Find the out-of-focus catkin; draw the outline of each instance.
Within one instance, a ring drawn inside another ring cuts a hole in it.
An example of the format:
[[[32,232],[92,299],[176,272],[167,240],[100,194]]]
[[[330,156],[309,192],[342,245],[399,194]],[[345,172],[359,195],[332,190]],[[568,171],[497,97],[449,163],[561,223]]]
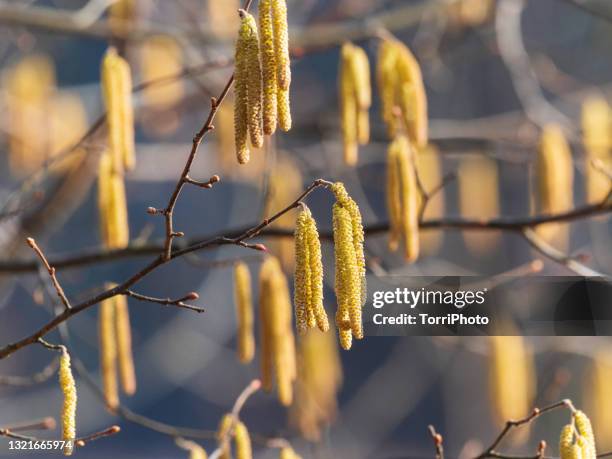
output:
[[[255,351],[255,342],[253,330],[254,325],[251,280],[250,272],[248,266],[243,262],[238,262],[234,268],[234,280],[235,290],[234,294],[236,307],[236,314],[238,323],[237,344],[238,357],[241,363],[246,363],[252,361]]]
[[[122,37],[125,31],[129,30],[130,25],[136,18],[137,9],[136,0],[119,0],[110,5],[108,19],[111,30],[115,36]]]
[[[231,459],[232,456],[230,436],[232,434],[231,430],[234,426],[234,418],[232,414],[225,414],[222,418],[220,422],[216,437],[218,442],[221,449],[221,453],[219,457],[222,459]]]
[[[573,203],[573,181],[574,174],[571,150],[560,127],[555,125],[546,125],[542,133],[535,166],[536,191],[535,196],[535,212],[542,214],[556,214],[571,210]],[[549,223],[536,226],[536,232],[549,243],[562,251],[566,251],[569,245],[570,227],[565,223]]]
[[[111,410],[117,407],[119,403],[118,387],[117,380],[117,345],[115,323],[115,302],[113,297],[102,301],[99,307],[99,338],[100,368],[102,379],[102,386],[106,404]]]
[[[295,249],[294,300],[297,330],[301,333],[305,333],[307,329],[316,326],[322,331],[327,331],[329,327],[328,319],[323,303],[323,271],[321,249],[316,223],[309,209],[304,206],[297,219],[295,234]]]
[[[286,446],[282,448],[281,447],[279,455],[279,459],[301,459],[301,456],[296,453],[290,446]]]
[[[292,326],[292,307],[286,278],[277,259],[269,256],[262,265],[260,273],[260,320],[262,379],[262,384],[265,390],[272,390],[272,378],[275,378],[279,401],[287,407],[291,404],[293,397],[293,384],[296,374],[295,341]]]
[[[76,417],[77,395],[76,386],[71,367],[70,357],[67,351],[64,349],[60,358],[59,379],[60,386],[63,394],[62,421],[62,440],[68,442],[64,447],[64,454],[67,456],[72,455],[74,446],[74,441],[76,437]]]
[[[252,459],[252,450],[251,441],[248,429],[244,423],[240,421],[238,421],[235,426],[234,438],[236,451],[235,455],[236,459]]]
[[[535,376],[533,358],[527,344],[522,336],[490,336],[489,377],[490,390],[495,418],[501,423],[511,420],[519,419],[527,415],[532,407],[532,400],[535,387]],[[512,439],[519,443],[525,440],[529,433],[529,429],[520,429]]]
[[[146,82],[160,81],[160,83],[146,87],[142,93],[147,106],[156,111],[164,110],[172,107],[179,102],[185,92],[180,76],[183,66],[183,59],[181,47],[173,38],[163,35],[149,37],[142,43],[139,55],[142,80]]]
[[[443,218],[445,210],[445,201],[444,190],[433,191],[443,182],[442,165],[440,155],[436,147],[431,144],[416,153],[416,167],[417,173],[425,191],[429,196],[423,216],[424,220]],[[430,229],[419,233],[420,247],[420,253],[424,255],[433,255],[437,253],[443,244],[444,234],[442,230]],[[422,205],[422,197],[419,192],[419,210]]]
[[[100,231],[103,244],[107,249],[122,248],[126,247],[129,242],[129,228],[127,210],[127,204],[125,192],[125,187],[122,175],[113,168],[113,162],[112,155],[106,152],[101,155],[99,166],[98,179],[98,208],[100,224]]]
[[[354,166],[357,162],[358,144],[364,145],[369,142],[369,109],[371,105],[371,93],[370,70],[368,58],[364,50],[350,43],[346,43],[342,45],[341,53],[339,83],[341,126],[343,140],[344,162]]]
[[[377,74],[382,103],[382,116],[387,125],[388,131],[391,137],[395,137],[398,128],[405,130],[411,142],[418,148],[424,148],[428,142],[428,113],[426,92],[420,67],[415,57],[405,45],[394,39],[386,39],[380,44]]]
[[[584,389],[584,396],[587,401],[588,411],[591,415],[593,425],[598,442],[598,446],[600,450],[608,450],[612,448],[612,392],[609,387],[612,376],[612,352],[607,349],[596,352],[594,356]]]
[[[133,395],[136,390],[136,378],[133,359],[131,327],[127,297],[123,295],[119,295],[112,298],[115,309],[114,313],[116,337],[117,341],[117,353],[119,368],[120,379],[123,392],[129,395]]]
[[[389,147],[387,165],[387,201],[390,218],[390,229],[389,246],[391,250],[397,250],[399,239],[403,242],[405,260],[411,263],[417,260],[419,253],[419,194],[414,163],[414,153],[407,138],[403,135],[398,135]]]
[[[49,118],[50,154],[52,158],[58,155],[64,155],[63,159],[57,159],[52,162],[51,167],[51,171],[62,172],[67,172],[78,166],[86,153],[85,148],[77,148],[66,155],[67,151],[75,146],[79,140],[83,137],[86,132],[88,127],[87,120],[87,114],[81,98],[76,94],[66,91],[55,94],[51,101],[48,114]]]
[[[461,216],[467,219],[485,219],[498,217],[500,209],[499,186],[498,170],[496,162],[489,158],[479,155],[473,155],[461,160],[458,170],[459,204]],[[463,232],[462,236],[468,250],[475,255],[480,256],[490,255],[499,242],[500,236],[498,232],[470,230]]]
[[[129,65],[117,52],[115,48],[110,47],[106,52],[102,64],[102,74],[101,78],[103,98],[107,112],[107,119],[109,139],[109,145],[113,158],[113,167],[118,174],[124,168],[128,170],[133,169],[135,161],[134,118],[131,94],[132,88],[132,80]]]
[[[55,89],[56,82],[54,62],[47,56],[38,54],[24,57],[2,75],[2,85],[6,92],[6,107],[9,137],[9,163],[12,173],[18,177],[28,174],[38,169],[47,158],[49,151],[49,136],[53,134],[49,127],[48,112],[52,105],[51,98]]]
[[[612,165],[612,154],[611,150],[612,144],[612,118],[610,114],[610,107],[605,99],[593,97],[586,100],[582,107],[582,121],[583,141],[586,153],[585,160],[585,175],[587,200],[591,204],[600,203],[608,194],[610,187],[610,181],[606,174],[599,170],[592,164],[592,160],[599,160],[605,168],[611,169]]]
[[[206,452],[202,447],[198,445],[193,445],[189,450],[190,456],[189,454],[189,459],[207,459],[208,457],[207,453]]]
[[[298,375],[296,383],[295,399],[290,410],[290,422],[308,441],[317,442],[321,440],[321,429],[330,424],[335,418],[337,410],[337,394],[342,383],[342,370],[337,341],[333,334],[313,329],[300,337],[298,344]]]

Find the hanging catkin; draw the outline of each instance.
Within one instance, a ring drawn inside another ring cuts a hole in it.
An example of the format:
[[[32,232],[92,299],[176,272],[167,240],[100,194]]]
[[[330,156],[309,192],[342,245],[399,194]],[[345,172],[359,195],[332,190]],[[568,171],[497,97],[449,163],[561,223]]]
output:
[[[112,163],[112,157],[108,152],[104,152],[100,159],[98,177],[98,206],[101,237],[104,247],[108,249],[123,248],[127,246],[129,242],[129,230],[124,182],[122,176],[114,170]]]
[[[403,135],[398,135],[389,147],[387,165],[387,196],[388,210],[390,217],[390,233],[389,246],[391,250],[397,250],[399,240],[402,240],[404,247],[404,258],[410,263],[417,260],[419,253],[419,194],[414,165],[414,153],[407,138]]]
[[[584,388],[584,396],[586,400],[587,398],[589,411],[598,440],[598,446],[600,450],[610,450],[612,447],[612,391],[609,390],[609,382],[612,378],[612,354],[608,348],[596,352],[594,356],[589,373],[587,383]]]
[[[599,170],[592,164],[593,159],[601,162],[605,169],[612,167],[612,134],[610,130],[612,119],[610,115],[610,108],[606,100],[602,98],[588,98],[582,106],[582,121],[583,141],[586,153],[585,160],[585,174],[587,201],[591,204],[599,204],[607,195],[610,188],[610,181],[606,174]]]
[[[420,66],[411,51],[402,43],[394,39],[384,39],[379,47],[378,70],[377,68],[379,90],[381,97],[382,117],[386,124],[390,137],[395,137],[399,126],[405,130],[412,144],[419,148],[424,148],[428,142],[428,116],[427,99]]]
[[[220,422],[218,431],[216,435],[219,445],[221,449],[221,454],[218,456],[222,459],[231,459],[232,455],[230,438],[232,433],[231,430],[234,426],[234,419],[233,415],[229,414],[225,414],[222,418]]]
[[[120,173],[124,168],[129,170],[134,168],[135,162],[134,125],[133,109],[131,96],[132,86],[129,64],[117,53],[116,49],[111,47],[106,51],[102,64],[102,74],[101,78],[103,98],[107,112],[107,119],[109,139],[109,147],[112,153],[114,171]]]
[[[287,446],[280,449],[279,458],[280,459],[301,459],[301,456],[296,453],[290,446]]]
[[[127,297],[123,295],[119,295],[112,298],[115,308],[114,314],[117,345],[117,353],[119,368],[120,379],[123,392],[129,395],[133,395],[136,390],[136,378],[133,359],[131,329]]]
[[[99,347],[102,382],[102,386],[105,400],[107,407],[112,410],[118,406],[119,402],[117,379],[117,345],[115,323],[115,305],[114,298],[105,299],[100,305],[99,314]]]
[[[295,344],[291,321],[292,309],[287,281],[276,258],[270,257],[263,262],[260,273],[260,313],[262,382],[264,389],[269,391],[272,387],[272,379],[275,378],[279,401],[287,407],[291,404],[293,396],[293,385],[296,375]]]
[[[252,459],[252,449],[250,436],[247,428],[244,423],[238,421],[235,426],[234,438],[236,450],[236,454],[235,455],[236,459]]]
[[[275,50],[278,81],[278,85],[281,90],[288,93],[291,82],[290,56],[289,49],[287,7],[286,0],[271,0],[272,6],[273,25],[275,40]]]
[[[249,159],[249,150],[247,144],[247,135],[250,134],[251,145],[257,149],[263,145],[262,120],[262,77],[259,53],[259,41],[256,21],[253,16],[243,10],[240,10],[241,23],[235,53],[235,136],[237,157],[240,164],[246,164]]]
[[[577,410],[574,414],[575,427],[578,435],[582,438],[584,442],[581,446],[583,454],[583,459],[594,459],[597,457],[595,439],[590,420],[583,411]]]
[[[298,339],[298,376],[296,382],[295,400],[290,409],[289,416],[290,422],[301,434],[307,441],[318,442],[321,438],[321,430],[334,421],[337,411],[337,394],[342,383],[342,370],[337,341],[332,333],[324,333],[316,329],[312,329]]]
[[[295,235],[295,251],[294,300],[297,330],[301,333],[305,333],[307,329],[316,326],[322,331],[327,331],[329,327],[327,315],[323,305],[323,271],[321,250],[318,232],[315,221],[308,208],[304,206],[297,219]]]
[[[490,336],[490,343],[489,384],[495,418],[500,422],[524,417],[532,407],[532,398],[535,386],[532,356],[522,336]],[[523,440],[529,433],[528,429],[517,430],[516,441]]]
[[[251,276],[247,265],[243,262],[240,262],[235,265],[234,272],[234,280],[235,290],[234,294],[236,307],[236,312],[238,324],[237,343],[238,358],[243,364],[252,361],[255,351],[255,343],[253,331],[253,309],[251,285]]]
[[[260,37],[261,59],[263,75],[263,126],[264,134],[269,135],[273,135],[276,129],[278,118],[277,114],[278,110],[278,86],[277,75],[276,52],[274,38],[274,29],[272,11],[272,0],[261,0],[259,4],[259,17]]]
[[[580,447],[576,444],[574,444],[574,426],[571,424],[567,424],[569,425],[564,426],[562,430],[560,436],[559,445],[560,459],[582,459],[582,453]]]
[[[535,166],[536,190],[535,196],[536,212],[543,214],[554,214],[569,211],[573,205],[573,166],[571,150],[560,127],[555,125],[546,125],[542,133]],[[569,225],[560,223],[550,223],[536,226],[536,232],[549,243],[562,250],[566,250],[569,243]]]
[[[371,103],[371,92],[370,71],[368,58],[364,50],[347,42],[342,46],[341,54],[339,84],[341,125],[343,137],[344,162],[350,165],[356,165],[358,144],[365,145],[369,140],[369,110]]]
[[[71,366],[70,357],[67,351],[63,348],[60,360],[59,377],[59,381],[63,396],[62,421],[62,440],[67,442],[64,448],[64,455],[68,456],[73,454],[74,444],[76,436],[76,417],[77,395],[75,381],[72,373]]]

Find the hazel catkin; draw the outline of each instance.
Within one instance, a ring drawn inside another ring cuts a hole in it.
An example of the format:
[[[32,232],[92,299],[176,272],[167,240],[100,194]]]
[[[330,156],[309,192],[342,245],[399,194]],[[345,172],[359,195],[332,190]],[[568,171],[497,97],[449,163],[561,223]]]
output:
[[[559,444],[559,450],[561,459],[579,459],[580,455],[576,456],[573,439],[574,435],[574,427],[571,423],[563,427],[560,435]]]
[[[574,414],[574,419],[576,431],[579,437],[584,441],[581,447],[583,454],[583,459],[595,459],[597,455],[596,452],[596,448],[595,439],[590,420],[586,414],[582,410],[577,410]]]
[[[234,276],[236,313],[238,322],[238,337],[237,335],[238,357],[241,363],[248,363],[253,359],[255,351],[255,342],[253,332],[253,310],[251,284],[251,276],[247,265],[243,262],[240,262],[235,265],[234,272]]]
[[[605,99],[598,97],[591,97],[585,101],[582,107],[582,121],[583,141],[585,149],[585,180],[587,200],[591,204],[598,204],[605,199],[610,189],[610,181],[606,174],[592,164],[593,160],[599,160],[607,168],[612,167],[612,134],[610,130],[612,119],[609,105]]]
[[[272,9],[272,0],[261,0],[259,4],[259,15],[260,37],[261,59],[263,75],[263,126],[264,134],[271,135],[275,132],[278,120],[278,89],[276,55]]]
[[[274,43],[277,69],[278,86],[280,90],[288,92],[291,82],[291,76],[288,29],[287,8],[286,0],[271,0],[273,23],[273,27],[275,39]]]
[[[114,309],[115,328],[117,344],[117,354],[120,379],[123,392],[129,395],[133,395],[136,391],[136,378],[133,359],[131,329],[127,297],[123,295],[119,295],[112,298],[115,310]]]
[[[235,453],[235,459],[252,459],[252,448],[250,436],[247,428],[243,422],[237,421],[235,427],[234,431]]]
[[[64,455],[68,456],[72,455],[74,447],[74,441],[76,437],[76,415],[77,397],[76,386],[71,367],[70,356],[64,348],[60,358],[59,381],[63,396],[62,421],[62,440],[66,442],[64,449]]]
[[[124,181],[120,173],[116,172],[112,164],[112,157],[108,152],[104,152],[100,159],[98,175],[98,208],[100,224],[100,231],[102,240],[104,247],[108,249],[123,248],[127,246],[129,242],[129,228],[127,212],[127,206]]]
[[[119,404],[119,400],[117,380],[117,345],[115,323],[115,313],[114,298],[103,300],[99,307],[99,347],[102,382],[102,388],[106,405],[111,410],[115,409]]]

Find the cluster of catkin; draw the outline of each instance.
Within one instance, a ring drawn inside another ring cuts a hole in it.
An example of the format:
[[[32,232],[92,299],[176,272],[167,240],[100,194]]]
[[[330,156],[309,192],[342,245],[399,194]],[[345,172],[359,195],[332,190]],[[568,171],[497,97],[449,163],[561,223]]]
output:
[[[294,237],[295,245],[294,301],[297,331],[302,335],[310,328],[317,326],[322,331],[326,333],[329,329],[328,317],[323,304],[323,270],[321,248],[316,222],[307,206],[303,205],[303,209],[298,215]]]
[[[291,78],[286,0],[262,0],[259,4],[259,31],[255,18],[245,10],[240,10],[241,23],[235,50],[234,97],[234,119],[236,151],[238,162],[242,164],[248,163],[250,156],[248,137],[253,148],[261,148],[264,135],[273,135],[278,125],[284,131],[290,130],[292,124],[290,111],[289,94]]]
[[[588,202],[592,204],[600,203],[607,196],[610,189],[610,181],[608,177],[603,171],[591,163],[595,160],[599,162],[604,169],[610,170],[612,166],[612,118],[609,105],[605,99],[593,97],[585,101],[582,108],[582,120],[583,142],[585,150],[585,170],[586,192]]]
[[[295,340],[292,325],[292,306],[287,279],[281,268],[279,261],[273,257],[268,257],[261,265],[259,287],[260,337],[261,349],[260,356],[262,387],[269,392],[273,386],[273,380],[275,378],[279,401],[285,406],[291,405],[293,398],[293,384],[296,378]]]
[[[74,442],[76,438],[76,418],[77,396],[75,380],[72,373],[70,356],[64,347],[60,358],[59,379],[60,386],[63,394],[62,421],[62,440],[67,442],[63,451],[66,456],[72,455],[74,447]]]
[[[532,407],[533,397],[536,385],[533,358],[527,344],[522,336],[490,336],[489,368],[489,381],[492,405],[496,419],[501,423],[511,419],[518,419],[524,417]],[[529,435],[529,429],[521,429],[516,431],[517,435],[513,439],[519,442]],[[510,333],[518,333],[509,327],[506,331]]]
[[[561,459],[597,459],[595,439],[590,421],[584,412],[578,410],[573,413],[572,418],[572,422],[564,427],[561,432],[559,444],[560,455]]]
[[[388,148],[386,189],[387,203],[390,222],[389,249],[393,251],[397,250],[401,240],[404,248],[404,256],[407,262],[415,262],[419,255],[419,230],[420,198],[415,167],[415,152],[406,136],[400,133]]]
[[[363,339],[362,308],[366,300],[366,288],[364,246],[364,235],[361,215],[357,204],[348,194],[342,183],[336,182],[331,187],[336,199],[333,209],[333,232],[335,255],[335,289],[338,306],[336,314],[336,323],[342,348],[346,350],[350,349],[352,345],[352,338]]]
[[[542,131],[535,167],[535,208],[537,213],[544,214],[556,214],[571,210],[573,203],[573,189],[574,173],[571,149],[560,127],[556,125],[546,125]],[[567,249],[569,242],[570,228],[568,224],[560,223],[547,223],[536,227],[537,234],[551,244],[564,251]]]
[[[119,405],[118,382],[118,369],[123,392],[129,395],[134,394],[136,389],[136,379],[133,361],[131,331],[127,300],[124,295],[118,295],[102,301],[99,311],[99,344],[100,362],[103,391],[107,407],[112,410]],[[108,284],[107,288],[115,288],[114,284]]]
[[[337,341],[334,335],[314,329],[301,336],[298,342],[298,375],[295,391],[295,400],[291,407],[289,415],[290,422],[301,434],[307,441],[318,442],[321,438],[321,430],[335,419],[337,411],[337,394],[342,383],[343,376]]]
[[[252,293],[251,282],[251,276],[247,265],[243,262],[238,262],[234,268],[234,293],[236,308],[236,313],[238,326],[237,339],[237,351],[239,362],[246,363],[252,361],[255,351],[254,326]]]
[[[251,440],[249,432],[245,424],[231,414],[226,414],[221,420],[217,436],[217,440],[221,449],[221,453],[219,457],[222,459],[232,459],[232,451],[230,439],[233,438],[235,450],[235,459],[253,459]]]
[[[428,142],[428,122],[427,99],[420,66],[411,51],[402,43],[392,38],[382,40],[379,50],[377,68],[378,87],[381,99],[382,117],[386,124],[390,137],[394,138],[398,132],[405,132],[412,144],[417,148],[424,148]]]
[[[339,76],[340,109],[341,119],[341,129],[343,137],[344,162],[349,165],[356,165],[358,158],[358,145],[366,145],[369,141],[370,134],[369,119],[369,110],[372,102],[369,60],[365,51],[361,48],[350,43],[344,43],[341,49],[341,56]]]

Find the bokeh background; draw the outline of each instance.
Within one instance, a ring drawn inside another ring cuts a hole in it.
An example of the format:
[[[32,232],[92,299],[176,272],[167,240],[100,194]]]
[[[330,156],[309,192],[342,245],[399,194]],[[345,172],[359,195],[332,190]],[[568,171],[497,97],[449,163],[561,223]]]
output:
[[[372,142],[361,150],[357,168],[343,165],[336,84],[340,45],[346,38],[365,48],[375,69],[378,29],[386,27],[413,50],[422,67],[428,97],[432,146],[437,147],[442,170],[429,179],[432,188],[445,173],[459,173],[432,202],[430,217],[521,217],[531,213],[532,168],[541,123],[556,121],[564,126],[575,158],[575,205],[585,203],[580,116],[582,102],[591,95],[610,97],[612,9],[607,1],[548,0],[512,1],[429,0],[425,1],[289,0],[293,61],[292,104],[294,127],[288,134],[279,134],[244,167],[235,163],[227,115],[203,144],[191,175],[204,179],[218,173],[222,180],[212,191],[186,187],[175,212],[175,227],[193,239],[224,233],[259,222],[274,209],[284,207],[314,178],[343,181],[361,208],[366,226],[387,222],[384,191],[387,138],[376,95],[371,112]],[[10,264],[34,259],[23,238],[32,234],[50,257],[99,249],[94,160],[75,170],[50,167],[49,158],[74,143],[104,112],[100,96],[100,60],[108,45],[107,1],[0,1],[0,150],[0,269],[0,343],[5,344],[32,332],[50,318],[50,300],[35,272],[17,272]],[[258,393],[249,400],[241,416],[253,433],[289,438],[303,457],[433,457],[429,423],[442,433],[448,457],[473,458],[491,442],[503,425],[495,416],[489,388],[490,355],[486,338],[418,338],[368,337],[342,354],[343,379],[336,422],[325,431],[320,445],[307,444],[287,424],[286,413],[273,395]],[[163,222],[145,213],[148,206],[163,207],[185,162],[193,136],[207,116],[211,95],[218,93],[231,73],[236,16],[214,16],[238,3],[230,0],[136,0],[137,12],[126,39],[117,40],[131,63],[136,84],[190,68],[179,80],[134,94],[137,111],[137,168],[126,176],[130,230],[136,246],[163,239]],[[233,302],[232,259],[246,258],[255,279],[261,256],[232,246],[189,255],[158,270],[139,283],[136,290],[157,297],[177,297],[194,290],[208,311],[202,315],[130,300],[139,392],[121,402],[134,411],[169,424],[213,431],[243,388],[258,375],[258,364],[241,365],[234,354],[236,326]],[[416,264],[406,267],[400,254],[389,254],[384,233],[366,239],[370,288],[385,285],[388,275],[530,275],[533,260],[543,259],[542,275],[567,275],[568,268],[541,257],[516,233],[443,231],[427,234],[423,255]],[[542,405],[567,397],[580,406],[593,390],[588,375],[594,357],[611,343],[605,338],[531,337],[537,374],[535,403]],[[78,431],[91,432],[115,423],[122,427],[121,434],[89,444],[77,454],[89,458],[178,458],[188,456],[168,437],[109,414],[89,387],[77,378],[79,392]],[[46,110],[33,110],[25,140],[31,155],[20,167],[11,158],[11,100],[17,90],[10,76],[31,56],[39,56],[39,78],[49,76],[54,96]],[[55,379],[29,387],[0,386],[0,426],[60,413],[61,395]],[[151,254],[63,269],[58,273],[69,298],[84,299],[106,282],[123,280],[144,265]],[[573,222],[568,250],[602,273],[612,273],[609,219],[599,218]],[[71,348],[98,382],[97,311],[93,308],[68,321]],[[0,362],[0,375],[28,375],[40,370],[52,358],[48,350],[33,345]],[[508,447],[508,452],[533,453],[538,440],[547,439],[555,456],[558,432],[569,416],[556,411],[537,421],[527,442]],[[332,202],[327,193],[318,190],[307,199],[321,230],[330,228]],[[325,242],[326,307],[334,308],[332,246]],[[105,148],[106,136],[100,131],[85,143],[82,154],[95,156]],[[42,453],[8,451],[8,439],[0,438],[0,457],[33,457]],[[277,451],[256,446],[256,457],[276,457]],[[517,42],[512,17],[518,14],[520,27]],[[269,243],[272,251],[285,250],[277,240]],[[201,442],[211,452],[215,446],[212,440]],[[471,160],[476,172],[465,172]],[[282,223],[291,228],[293,216]]]

